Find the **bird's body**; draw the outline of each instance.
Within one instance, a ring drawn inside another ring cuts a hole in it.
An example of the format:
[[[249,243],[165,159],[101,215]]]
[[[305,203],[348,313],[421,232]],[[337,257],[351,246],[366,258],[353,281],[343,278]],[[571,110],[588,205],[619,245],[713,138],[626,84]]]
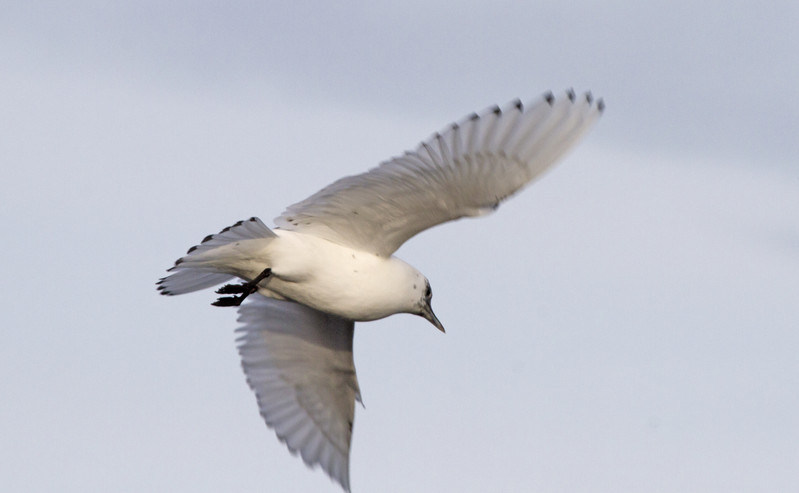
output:
[[[355,321],[372,321],[398,313],[413,313],[425,286],[425,277],[411,266],[394,256],[384,257],[358,250],[307,234],[277,230],[278,238],[275,242],[274,266],[272,270],[275,279],[269,283],[269,288],[280,295],[324,312]]]
[[[238,240],[197,255],[187,257],[180,265],[186,268],[208,269],[250,281],[267,268],[271,269],[271,275],[259,284],[258,291],[262,295],[281,300],[292,300],[320,311],[353,321],[372,321],[398,313],[416,313],[418,301],[426,286],[425,277],[411,266],[394,256],[384,257],[336,243],[313,235],[277,229],[272,237]]]
[[[219,306],[240,305],[238,348],[248,383],[255,393],[262,417],[293,454],[297,452],[310,467],[318,465],[348,492],[350,488],[348,466],[355,402],[361,400],[352,354],[354,322],[375,320],[399,313],[419,314],[443,331],[431,307],[432,292],[428,280],[410,265],[392,255],[401,245],[419,232],[446,221],[489,214],[503,201],[549,169],[595,122],[605,106],[587,93],[581,99],[571,90],[558,99],[549,93],[526,109],[517,99],[502,109],[494,107],[453,124],[412,150],[360,175],[343,178],[289,208],[277,219],[274,231],[255,217],[235,224],[190,249],[158,284],[162,294],[173,295],[209,288],[238,277],[244,283],[224,285],[216,293],[230,295],[212,303]]]

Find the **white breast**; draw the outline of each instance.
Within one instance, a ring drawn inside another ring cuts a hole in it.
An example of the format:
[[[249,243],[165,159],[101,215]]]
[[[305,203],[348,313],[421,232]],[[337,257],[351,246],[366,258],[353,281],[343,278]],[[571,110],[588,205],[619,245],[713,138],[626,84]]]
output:
[[[260,291],[267,296],[278,295],[301,303],[321,311],[351,320],[362,321],[379,319],[395,313],[412,312],[425,286],[425,279],[417,270],[396,257],[386,258],[340,245],[314,236],[285,230],[275,230],[279,238],[270,243],[266,253],[272,276]]]

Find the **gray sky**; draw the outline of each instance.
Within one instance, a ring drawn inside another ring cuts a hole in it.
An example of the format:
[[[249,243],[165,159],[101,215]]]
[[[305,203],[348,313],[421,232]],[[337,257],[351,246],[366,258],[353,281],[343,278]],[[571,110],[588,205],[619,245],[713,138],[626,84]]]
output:
[[[157,295],[153,284],[179,255],[205,235],[254,214],[267,221],[339,176],[364,171],[475,109],[572,87],[604,96],[608,109],[598,125],[564,163],[487,219],[463,221],[436,228],[410,241],[398,254],[427,275],[434,287],[436,312],[449,331],[443,336],[420,318],[402,315],[356,327],[355,358],[366,408],[357,410],[351,466],[353,491],[750,492],[799,490],[799,442],[799,119],[797,2],[589,2],[409,2],[255,2],[135,2],[15,2],[0,17],[0,202],[6,277],[0,296],[3,329],[0,333],[0,483],[6,491],[336,491],[338,486],[289,455],[262,423],[241,372],[234,344],[235,312],[210,306],[211,291],[169,299]]]

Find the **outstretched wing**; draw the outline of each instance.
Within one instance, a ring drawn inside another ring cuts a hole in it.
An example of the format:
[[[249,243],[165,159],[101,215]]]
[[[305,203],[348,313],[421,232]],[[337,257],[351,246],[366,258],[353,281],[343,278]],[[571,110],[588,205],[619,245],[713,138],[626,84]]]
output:
[[[352,350],[354,323],[310,308],[294,302],[274,300],[256,293],[250,296],[250,301],[241,307],[239,321],[245,324],[236,330],[239,335],[237,342],[248,383],[255,393],[261,414],[267,425],[272,428],[293,454],[299,453],[305,463],[312,468],[317,465],[349,492],[349,453],[354,413],[354,401],[361,400],[353,361]]]
[[[407,240],[421,231],[444,222],[468,216],[479,216],[495,210],[500,203],[537,177],[561,157],[598,118],[604,109],[602,101],[594,101],[589,92],[578,98],[573,91],[568,91],[557,99],[550,93],[526,108],[517,100],[502,108],[494,107],[479,115],[475,114],[433,136],[418,146],[416,150],[394,158],[363,174],[342,178],[308,198],[291,206],[275,221],[280,228],[311,234],[354,248],[388,257]]]

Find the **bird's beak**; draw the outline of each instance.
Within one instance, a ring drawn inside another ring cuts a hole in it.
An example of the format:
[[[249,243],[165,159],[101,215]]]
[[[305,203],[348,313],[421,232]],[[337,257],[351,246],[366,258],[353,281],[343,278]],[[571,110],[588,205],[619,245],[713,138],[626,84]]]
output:
[[[428,302],[423,308],[420,315],[426,319],[431,323],[439,330],[443,333],[445,333],[445,329],[434,313],[430,304]]]

